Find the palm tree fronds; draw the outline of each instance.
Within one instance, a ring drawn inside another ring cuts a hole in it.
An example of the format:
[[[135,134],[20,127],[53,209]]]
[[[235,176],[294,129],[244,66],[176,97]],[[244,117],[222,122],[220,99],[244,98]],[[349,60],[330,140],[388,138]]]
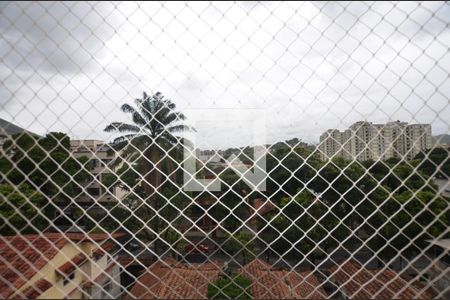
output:
[[[130,105],[128,104],[123,104],[121,107],[122,112],[128,113],[132,113],[136,112],[136,109]]]
[[[112,143],[115,144],[119,144],[124,142],[127,143],[138,136],[140,135],[136,134],[127,134],[129,135],[125,135],[115,138]]]
[[[171,133],[179,133],[192,131],[196,132],[195,128],[192,127],[187,125],[181,124],[177,125],[175,125],[167,128],[167,130]]]
[[[167,123],[169,123],[169,124],[173,122],[180,121],[184,121],[186,119],[185,115],[179,112],[173,112],[169,114],[168,114],[165,119],[166,119]]]
[[[104,131],[109,132],[117,131],[122,132],[135,132],[137,133],[141,131],[141,128],[135,125],[128,124],[120,122],[113,122],[104,129]]]

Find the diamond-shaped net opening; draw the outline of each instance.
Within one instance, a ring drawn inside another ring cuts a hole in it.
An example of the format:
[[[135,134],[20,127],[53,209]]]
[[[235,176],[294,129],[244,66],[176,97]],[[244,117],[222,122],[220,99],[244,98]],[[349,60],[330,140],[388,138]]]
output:
[[[0,191],[0,298],[273,298],[449,298],[450,105],[450,29],[450,5],[446,2],[367,3],[363,2],[169,2],[137,3],[45,2],[5,2],[0,4]]]

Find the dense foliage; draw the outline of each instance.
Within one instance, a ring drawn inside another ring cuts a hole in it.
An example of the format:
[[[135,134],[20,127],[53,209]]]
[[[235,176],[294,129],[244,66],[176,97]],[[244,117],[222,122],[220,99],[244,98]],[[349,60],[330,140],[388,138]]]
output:
[[[48,222],[40,211],[40,210],[46,203],[44,196],[26,184],[22,184],[15,187],[5,184],[0,184],[0,235],[14,235],[20,233],[24,234],[29,233],[36,233],[47,228]]]
[[[293,144],[279,143],[269,149],[267,156],[267,190],[263,192],[251,191],[238,174],[226,168],[219,172],[223,191],[205,194],[217,200],[207,212],[226,232],[225,242],[221,245],[228,254],[241,256],[246,261],[250,260],[259,242],[262,247],[269,244],[273,253],[298,259],[319,257],[341,245],[349,250],[361,248],[364,243],[382,256],[389,257],[399,252],[406,256],[415,254],[426,245],[427,240],[442,236],[450,221],[445,211],[448,207],[449,200],[439,195],[431,177],[438,176],[449,167],[448,151],[437,150],[426,155],[419,155],[412,161],[393,159],[385,161],[354,161],[338,158],[328,161],[321,161],[313,149],[298,142]],[[177,228],[183,224],[192,224],[189,218],[192,201],[197,195],[180,191],[179,184],[182,174],[179,169],[174,176],[180,180],[162,182],[159,200],[161,228],[168,228],[170,224]],[[150,215],[149,208],[139,197],[131,197],[126,202],[130,210],[123,209],[113,212],[120,222],[110,222],[111,231],[125,226],[133,232],[141,232],[143,227],[152,228],[152,220],[157,217]],[[255,198],[270,199],[277,209],[270,213],[249,219],[253,213],[251,205]],[[138,188],[139,172],[127,167],[121,182],[129,186],[136,186],[135,193],[146,193]],[[256,239],[250,232],[241,230],[255,220],[258,233]],[[181,239],[164,238],[168,245]],[[246,158],[251,156],[251,148],[244,148]],[[238,149],[229,149],[229,154],[238,153]],[[184,216],[180,215],[179,210],[184,210]]]
[[[40,229],[48,229],[47,223],[43,221],[44,216],[55,222],[59,222],[57,206],[64,208],[72,205],[71,199],[77,195],[76,186],[80,187],[79,183],[90,178],[84,167],[87,161],[85,157],[77,159],[72,156],[70,150],[70,139],[66,134],[52,132],[43,137],[25,133],[15,134],[5,141],[0,159],[0,181],[3,191],[1,196],[11,198],[11,203],[7,205],[6,199],[3,198],[1,213],[5,216],[10,215],[10,223],[7,232],[12,233],[10,229],[14,227],[21,232],[30,232],[31,227],[23,222],[29,218],[36,221],[30,221]],[[9,215],[14,206],[18,211],[22,211],[26,217],[22,217],[17,213]],[[15,189],[13,187],[19,188],[19,192]]]
[[[49,198],[61,200],[68,199],[76,194],[75,188],[79,182],[87,178],[88,174],[84,171],[83,167],[88,158],[84,158],[77,160],[71,155],[70,146],[70,139],[66,134],[62,133],[51,132],[44,137],[40,137],[25,133],[18,134],[14,135],[4,143],[3,148],[4,156],[0,157],[0,169],[2,176],[1,181],[16,185],[26,183],[33,186]]]
[[[214,282],[208,284],[208,299],[252,299],[251,286],[251,280],[241,275],[236,275],[232,277],[224,277],[220,278]]]
[[[279,215],[269,214],[259,220],[260,236],[268,243],[272,243],[272,249],[279,254],[298,258],[323,256],[327,251],[342,245],[347,249],[359,249],[367,241],[370,248],[382,256],[389,257],[399,252],[407,256],[417,253],[427,245],[427,240],[443,236],[450,223],[447,211],[450,200],[439,195],[437,186],[433,184],[431,177],[448,177],[445,173],[450,164],[449,153],[446,149],[437,149],[425,155],[419,155],[412,161],[392,159],[385,161],[352,161],[339,158],[324,162],[319,160],[316,154],[304,148],[292,150],[287,146],[273,152],[268,161],[268,171],[271,175],[265,197],[271,199],[283,213]]]

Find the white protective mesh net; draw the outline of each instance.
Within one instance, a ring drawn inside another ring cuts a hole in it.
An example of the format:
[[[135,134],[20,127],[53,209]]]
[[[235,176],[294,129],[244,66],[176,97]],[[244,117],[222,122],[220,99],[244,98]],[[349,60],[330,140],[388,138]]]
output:
[[[449,251],[450,151],[450,79],[450,5],[446,2],[155,2],[151,3],[43,2],[1,2],[0,7],[0,145],[0,298],[446,298],[450,297]]]

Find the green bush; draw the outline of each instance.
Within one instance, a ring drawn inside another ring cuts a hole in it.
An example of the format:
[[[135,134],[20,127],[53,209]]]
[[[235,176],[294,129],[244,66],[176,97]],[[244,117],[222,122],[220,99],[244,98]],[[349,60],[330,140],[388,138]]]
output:
[[[252,299],[251,288],[251,281],[247,278],[240,275],[236,275],[231,278],[220,278],[213,283],[208,284],[208,299]]]

